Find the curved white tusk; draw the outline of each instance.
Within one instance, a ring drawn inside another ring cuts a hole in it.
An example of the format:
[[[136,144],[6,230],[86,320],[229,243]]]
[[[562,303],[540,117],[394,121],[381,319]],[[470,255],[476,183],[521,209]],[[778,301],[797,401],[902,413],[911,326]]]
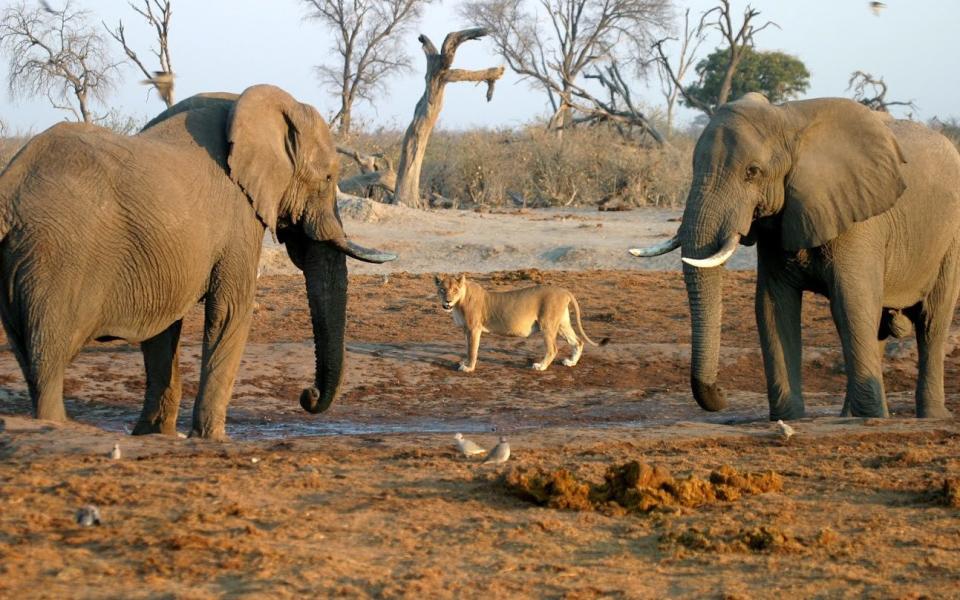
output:
[[[739,234],[735,234],[727,239],[719,251],[709,257],[701,259],[696,259],[684,257],[682,259],[685,263],[698,268],[708,268],[720,266],[726,262],[735,251],[739,243],[741,237]]]
[[[662,255],[675,250],[681,246],[679,235],[675,235],[667,241],[652,246],[641,248],[633,248],[629,249],[629,253],[636,257],[652,257]]]

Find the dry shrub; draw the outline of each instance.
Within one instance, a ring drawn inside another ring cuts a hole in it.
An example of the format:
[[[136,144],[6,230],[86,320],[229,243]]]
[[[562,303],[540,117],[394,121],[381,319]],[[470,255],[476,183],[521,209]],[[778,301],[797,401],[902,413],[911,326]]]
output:
[[[665,468],[632,461],[607,468],[602,484],[594,484],[579,480],[567,469],[544,470],[538,467],[516,467],[498,479],[496,483],[510,494],[531,503],[552,508],[578,510],[603,510],[612,514],[645,513],[663,509],[672,510],[679,507],[694,508],[720,501],[733,501],[745,494],[756,494],[782,490],[783,479],[774,472],[740,474],[731,467],[725,465],[710,474],[709,481],[693,476],[681,479],[675,478]]]
[[[482,206],[488,208],[525,206],[593,206],[610,197],[616,197],[628,206],[676,207],[683,204],[689,187],[693,138],[677,135],[666,148],[644,147],[634,141],[626,140],[611,128],[597,127],[569,130],[559,139],[538,125],[516,130],[473,130],[462,132],[437,131],[431,138],[424,160],[421,178],[421,195],[429,199],[434,193],[452,200],[460,207]],[[380,152],[398,162],[400,133],[381,132],[357,135],[339,143],[367,153]],[[344,179],[357,173],[354,162],[346,158],[342,162]]]

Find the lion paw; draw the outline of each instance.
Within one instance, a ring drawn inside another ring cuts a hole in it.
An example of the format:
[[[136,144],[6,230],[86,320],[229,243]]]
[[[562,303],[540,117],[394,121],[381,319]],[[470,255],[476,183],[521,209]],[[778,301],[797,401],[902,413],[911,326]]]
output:
[[[468,372],[466,373],[472,372],[474,371],[474,367],[469,366],[464,363],[460,362],[458,366],[458,370],[462,372]]]
[[[562,360],[562,364],[568,367],[572,367],[577,365],[578,361],[571,358],[566,358]]]
[[[545,365],[541,363],[537,362],[532,364],[532,369],[539,371],[544,371],[546,370],[548,365]]]

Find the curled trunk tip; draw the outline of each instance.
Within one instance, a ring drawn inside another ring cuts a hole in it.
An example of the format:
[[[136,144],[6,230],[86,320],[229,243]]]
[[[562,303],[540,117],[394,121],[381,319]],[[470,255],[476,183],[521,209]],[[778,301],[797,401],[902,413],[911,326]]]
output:
[[[715,383],[706,383],[693,376],[691,379],[691,386],[694,397],[700,407],[705,410],[711,412],[716,412],[726,408],[728,404],[721,388]]]

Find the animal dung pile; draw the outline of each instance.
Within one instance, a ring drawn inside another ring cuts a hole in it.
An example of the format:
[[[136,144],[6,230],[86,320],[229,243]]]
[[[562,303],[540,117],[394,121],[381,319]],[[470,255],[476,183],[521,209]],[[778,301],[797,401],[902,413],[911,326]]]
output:
[[[603,482],[598,484],[582,481],[565,468],[547,470],[537,467],[516,467],[497,481],[509,494],[531,503],[556,509],[579,510],[599,510],[613,514],[642,513],[681,507],[694,508],[713,503],[735,501],[744,494],[757,494],[782,490],[783,478],[774,472],[740,474],[727,464],[710,473],[708,480],[691,475],[685,478],[674,478],[666,468],[633,461],[626,463],[607,467]]]

